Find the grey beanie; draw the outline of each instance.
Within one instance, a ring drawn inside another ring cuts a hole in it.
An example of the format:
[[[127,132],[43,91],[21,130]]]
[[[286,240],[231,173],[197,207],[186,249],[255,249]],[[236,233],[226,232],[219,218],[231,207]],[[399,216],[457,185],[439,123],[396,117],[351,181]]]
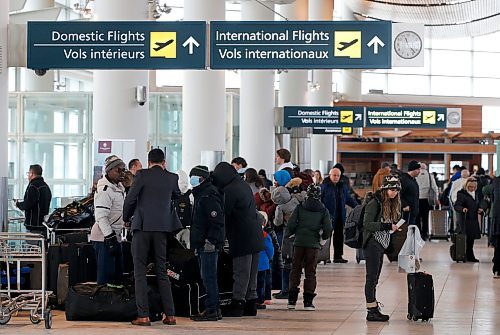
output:
[[[125,168],[125,163],[118,157],[116,155],[112,155],[112,156],[107,157],[105,161],[105,172],[107,173],[110,171],[114,168],[119,167]]]

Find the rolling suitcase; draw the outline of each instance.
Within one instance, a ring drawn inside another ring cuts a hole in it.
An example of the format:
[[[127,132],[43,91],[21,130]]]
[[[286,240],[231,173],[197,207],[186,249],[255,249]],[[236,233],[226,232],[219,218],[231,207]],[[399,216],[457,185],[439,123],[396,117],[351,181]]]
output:
[[[449,214],[447,210],[443,210],[439,208],[435,210],[430,210],[428,215],[429,233],[429,240],[434,239],[444,239],[448,240],[449,222]]]
[[[79,283],[94,282],[97,280],[97,266],[95,250],[92,244],[88,243],[77,243],[62,247],[69,248],[70,257],[69,258],[69,285],[72,286]]]
[[[453,261],[457,262],[466,262],[466,235],[464,234],[453,234],[451,240],[452,240],[452,244],[450,247],[450,255]]]
[[[423,272],[419,272],[415,273],[407,273],[408,295],[408,310],[407,319],[415,321],[421,319],[423,322],[433,318],[434,308],[434,294],[433,279],[431,275]]]

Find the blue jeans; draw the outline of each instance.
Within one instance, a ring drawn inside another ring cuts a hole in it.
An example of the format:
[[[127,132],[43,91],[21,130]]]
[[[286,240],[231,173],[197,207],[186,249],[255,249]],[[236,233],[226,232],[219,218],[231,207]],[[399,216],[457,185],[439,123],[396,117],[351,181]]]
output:
[[[217,273],[218,251],[216,250],[212,252],[206,252],[201,248],[197,250],[202,280],[206,290],[207,295],[205,303],[206,310],[211,312],[216,311],[219,307],[219,293],[217,279]]]
[[[257,291],[258,297],[257,302],[261,304],[266,300],[271,300],[271,296],[272,280],[271,272],[268,268],[268,270],[258,271],[257,282]]]
[[[97,284],[104,285],[109,283],[116,284],[121,284],[123,279],[123,256],[120,242],[120,246],[117,251],[117,255],[111,255],[106,247],[104,242],[92,241],[93,246],[96,253],[97,267]]]

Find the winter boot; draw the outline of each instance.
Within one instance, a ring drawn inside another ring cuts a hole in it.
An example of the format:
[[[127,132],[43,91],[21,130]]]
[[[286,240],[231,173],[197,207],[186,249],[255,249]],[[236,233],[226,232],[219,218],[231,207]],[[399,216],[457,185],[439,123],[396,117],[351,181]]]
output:
[[[222,310],[222,316],[225,317],[241,317],[243,314],[243,308],[245,301],[241,300],[231,300],[231,304],[226,307]]]
[[[245,302],[243,308],[243,316],[255,316],[257,315],[256,300],[257,299],[250,299],[246,301]]]
[[[375,307],[367,307],[367,315],[366,320],[369,321],[385,322],[389,320],[389,315],[382,314],[380,311],[379,303],[377,301]]]
[[[297,300],[298,298],[299,290],[290,290],[289,292],[288,299],[288,303],[287,308],[290,309],[295,309]]]
[[[304,310],[309,311],[313,311],[315,310],[315,306],[313,304],[313,300],[316,295],[315,293],[308,293],[304,292],[303,296],[304,304]]]

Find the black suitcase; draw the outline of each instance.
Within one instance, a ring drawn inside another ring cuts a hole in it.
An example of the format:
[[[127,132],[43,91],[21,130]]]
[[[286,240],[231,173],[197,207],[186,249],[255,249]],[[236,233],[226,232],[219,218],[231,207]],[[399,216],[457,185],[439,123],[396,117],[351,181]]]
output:
[[[171,287],[175,310],[176,316],[180,316],[187,317],[192,316],[198,314],[203,311],[204,301],[205,295],[203,285],[196,283],[181,284],[176,283],[172,283]]]
[[[79,283],[94,282],[97,280],[97,267],[95,251],[92,244],[88,243],[77,243],[62,247],[69,249],[69,287]]]
[[[411,273],[407,274],[408,294],[408,312],[407,316],[408,320],[416,321],[420,319],[423,321],[427,321],[433,317],[435,300],[434,299],[434,294],[433,279],[431,275],[423,272],[419,272],[415,273]]]
[[[70,256],[70,249],[65,245],[61,245],[57,244],[49,246],[47,260],[48,258],[48,273],[47,290],[52,292],[57,295],[57,286],[59,266],[61,264],[68,263]]]
[[[466,238],[467,238],[465,234],[453,234],[451,240],[452,240],[452,244],[450,247],[450,255],[453,261],[458,262],[466,262]]]

